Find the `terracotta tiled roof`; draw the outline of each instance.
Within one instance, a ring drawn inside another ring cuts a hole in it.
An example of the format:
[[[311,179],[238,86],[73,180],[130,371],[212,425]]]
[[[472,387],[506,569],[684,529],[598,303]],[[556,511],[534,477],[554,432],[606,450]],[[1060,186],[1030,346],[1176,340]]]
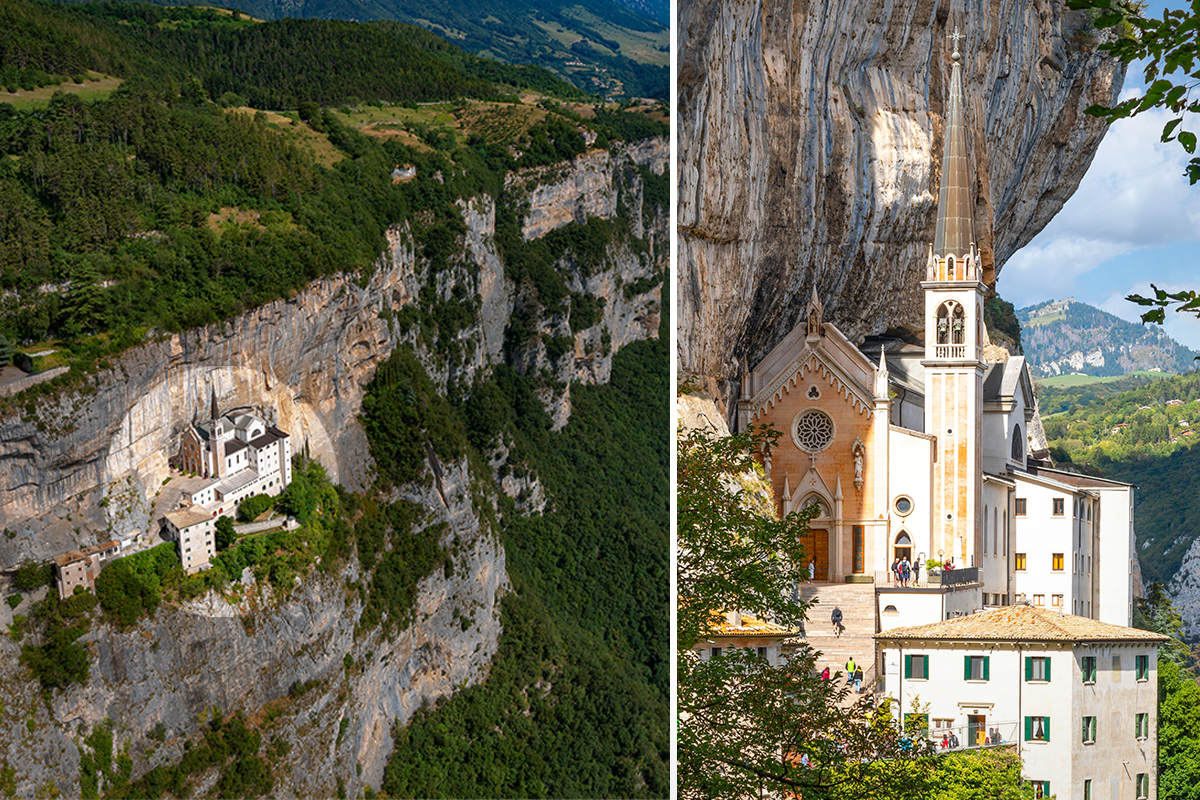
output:
[[[917,639],[953,641],[1048,641],[1165,642],[1168,637],[1148,631],[1109,624],[1091,619],[1027,605],[1015,605],[985,611],[936,623],[894,629],[875,635],[876,640]]]
[[[732,625],[723,616],[721,622],[716,625],[710,635],[719,636],[751,636],[755,637],[774,636],[789,636],[798,633],[797,629],[779,625],[771,622],[759,619],[749,614],[743,613],[741,617],[741,625]]]

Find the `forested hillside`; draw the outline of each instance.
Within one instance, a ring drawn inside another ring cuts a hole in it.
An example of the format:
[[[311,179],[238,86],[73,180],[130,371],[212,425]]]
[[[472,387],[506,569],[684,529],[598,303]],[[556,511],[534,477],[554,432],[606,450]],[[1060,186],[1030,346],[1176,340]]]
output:
[[[1169,373],[1181,373],[1194,368],[1197,353],[1177,343],[1156,326],[1145,326],[1127,321],[1089,305],[1068,298],[1021,309],[1015,312],[1023,330],[1022,343],[1025,356],[1035,375],[1044,377],[1074,373],[1097,376],[1116,376],[1142,370],[1158,370]]]
[[[455,202],[482,193],[497,194],[509,169],[549,164],[585,151],[584,134],[596,133],[598,145],[664,133],[665,125],[635,111],[629,113],[577,104],[578,111],[547,101],[535,105],[464,100],[463,93],[502,98],[514,90],[470,76],[408,43],[434,38],[409,26],[303,21],[257,24],[187,8],[175,12],[148,6],[56,7],[5,1],[0,10],[11,22],[0,33],[6,65],[16,60],[46,79],[102,68],[129,77],[108,99],[88,103],[65,91],[42,106],[0,106],[0,288],[3,306],[0,334],[35,351],[49,343],[71,351],[58,357],[85,372],[98,359],[137,343],[151,330],[175,331],[225,318],[292,292],[320,274],[369,267],[381,250],[386,226],[412,220],[428,254],[444,261],[461,224]],[[323,108],[314,98],[336,99],[376,88],[352,101],[384,118],[365,136],[355,107]],[[447,98],[446,106],[387,107],[397,98]],[[342,62],[336,71],[306,70],[293,58]],[[287,115],[255,113],[244,95],[256,96]],[[396,183],[391,172],[402,163],[415,170],[413,180]],[[352,62],[332,53],[359,53],[377,45],[381,48]],[[189,62],[203,68],[204,81],[187,78]],[[224,109],[211,98],[217,93],[238,108]],[[291,50],[301,40],[312,45],[308,52]],[[253,58],[269,51],[280,58]]]
[[[577,390],[571,424],[554,434],[529,382],[510,370],[500,370],[490,382],[476,386],[460,408],[469,440],[486,441],[502,436],[545,483],[553,512],[527,517],[513,514],[509,499],[502,527],[515,593],[505,599],[501,647],[487,681],[417,715],[408,727],[395,730],[396,744],[382,788],[392,797],[655,797],[669,794],[667,709],[669,694],[666,481],[668,433],[667,318],[664,314],[658,339],[628,346],[616,356],[611,383]]]
[[[634,142],[668,132],[660,110],[605,105],[541,70],[484,61],[409,25],[301,20],[261,22],[214,10],[116,4],[68,6],[0,0],[0,112],[0,343],[26,371],[65,374],[0,400],[0,415],[46,452],[75,432],[43,421],[45,408],[110,391],[98,428],[122,424],[116,384],[137,380],[166,384],[166,375],[129,375],[124,365],[157,344],[191,341],[201,351],[219,331],[340,281],[321,301],[331,329],[354,328],[387,356],[340,380],[361,394],[345,413],[358,433],[370,478],[358,494],[336,485],[297,437],[293,481],[277,505],[301,527],[240,538],[220,526],[213,569],[187,577],[170,541],[113,563],[83,600],[31,599],[47,578],[31,564],[14,605],[9,683],[40,682],[44,709],[97,678],[109,642],[128,632],[143,635],[127,652],[159,653],[152,625],[188,602],[237,603],[261,590],[269,600],[232,624],[258,647],[279,610],[311,591],[345,610],[353,635],[328,670],[317,668],[325,643],[315,641],[289,660],[314,670],[261,705],[214,708],[151,725],[144,719],[91,720],[86,733],[48,719],[38,736],[59,736],[79,763],[4,750],[0,778],[30,782],[38,771],[88,797],[255,796],[279,791],[295,771],[291,740],[320,743],[320,782],[370,792],[361,759],[388,739],[364,720],[388,704],[380,672],[410,688],[446,666],[393,641],[455,605],[452,634],[484,636],[486,604],[456,597],[419,616],[420,587],[474,582],[502,601],[500,649],[489,667],[441,691],[461,690],[398,729],[382,787],[391,796],[667,796],[668,716],[667,314],[660,301],[670,177],[628,157]],[[574,169],[610,183],[612,207],[597,215],[574,210],[545,233],[527,232],[533,193],[569,181]],[[482,583],[478,559],[443,520],[451,472],[476,533],[502,545],[512,592]],[[292,401],[341,367],[313,362],[300,376],[270,376]],[[411,270],[371,306],[344,300],[399,267]],[[501,487],[510,477],[545,488],[545,511],[529,511],[524,495]],[[164,368],[219,372],[230,368],[185,351]],[[339,405],[341,385],[330,379],[309,407]],[[104,520],[112,487],[100,486],[85,513]],[[483,320],[485,268],[498,316]],[[612,365],[578,378],[576,360]],[[15,742],[0,702],[0,743]],[[79,539],[106,531],[75,519]],[[155,474],[147,506],[170,480]],[[32,537],[23,520],[4,542]]]
[[[449,2],[442,0],[239,0],[226,5],[259,19],[276,20],[287,18],[366,21],[388,20],[419,25],[474,54],[512,64],[530,64],[545,68],[591,94],[621,99],[640,96],[666,100],[669,56],[669,31],[662,4],[656,9],[646,0],[628,0],[625,4],[607,0],[583,4],[558,0],[548,3],[523,0]],[[160,5],[181,5],[174,0],[160,0]],[[647,6],[646,11],[634,10],[639,2]]]
[[[1038,387],[1039,405],[1052,457],[1059,466],[1073,467],[1137,485],[1136,527],[1138,554],[1145,579],[1169,582],[1194,539],[1200,534],[1200,448],[1195,447],[1200,437],[1200,374],[1193,373],[1149,382],[1133,377],[1119,382],[1071,388]]]
[[[0,6],[0,85],[9,90],[30,89],[44,81],[86,75],[89,70],[116,76],[185,84],[195,77],[212,100],[232,92],[245,104],[265,109],[295,109],[302,100],[333,106],[358,99],[397,102],[469,97],[511,96],[514,89],[529,89],[566,98],[586,99],[585,93],[538,67],[510,65],[477,57],[416,26],[393,23],[360,24],[289,19],[266,23],[209,8],[171,7],[111,2],[68,7],[21,0],[3,0]]]

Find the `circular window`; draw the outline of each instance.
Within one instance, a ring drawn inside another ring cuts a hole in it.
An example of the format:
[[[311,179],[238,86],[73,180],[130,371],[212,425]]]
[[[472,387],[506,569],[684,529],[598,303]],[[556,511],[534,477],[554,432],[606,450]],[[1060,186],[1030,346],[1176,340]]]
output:
[[[798,447],[808,453],[818,453],[829,447],[834,436],[835,429],[833,421],[825,412],[815,409],[810,409],[800,413],[794,421],[792,431],[794,440]]]
[[[913,506],[912,499],[906,496],[902,496],[895,499],[894,507],[898,514],[905,516],[912,512]]]

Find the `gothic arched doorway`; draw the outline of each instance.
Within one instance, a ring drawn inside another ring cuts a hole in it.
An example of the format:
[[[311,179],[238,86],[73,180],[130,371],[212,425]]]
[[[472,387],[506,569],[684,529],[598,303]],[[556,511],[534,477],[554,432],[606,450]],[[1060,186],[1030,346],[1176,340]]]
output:
[[[810,561],[813,565],[813,580],[824,581],[829,580],[829,521],[831,516],[827,502],[820,495],[810,494],[796,507],[802,509],[814,504],[818,505],[820,509],[812,519],[809,528],[800,538],[805,554],[805,568]]]
[[[907,559],[911,562],[912,558],[912,541],[907,532],[902,530],[896,537],[894,545],[894,558],[902,560]]]

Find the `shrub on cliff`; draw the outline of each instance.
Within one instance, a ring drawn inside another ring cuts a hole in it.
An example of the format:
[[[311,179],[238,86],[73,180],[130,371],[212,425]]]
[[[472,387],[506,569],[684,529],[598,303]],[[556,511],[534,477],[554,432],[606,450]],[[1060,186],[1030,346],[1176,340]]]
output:
[[[243,522],[251,522],[274,505],[276,499],[268,495],[257,494],[243,500],[238,509],[238,518]]]
[[[53,583],[53,566],[48,562],[39,564],[32,561],[26,561],[18,567],[14,580],[16,588],[21,591],[28,592]]]
[[[115,561],[106,566],[96,580],[96,592],[101,606],[107,616],[121,627],[128,627],[136,623],[143,614],[153,614],[160,601],[160,590],[164,578],[180,568],[179,559],[173,544],[168,543]]]

